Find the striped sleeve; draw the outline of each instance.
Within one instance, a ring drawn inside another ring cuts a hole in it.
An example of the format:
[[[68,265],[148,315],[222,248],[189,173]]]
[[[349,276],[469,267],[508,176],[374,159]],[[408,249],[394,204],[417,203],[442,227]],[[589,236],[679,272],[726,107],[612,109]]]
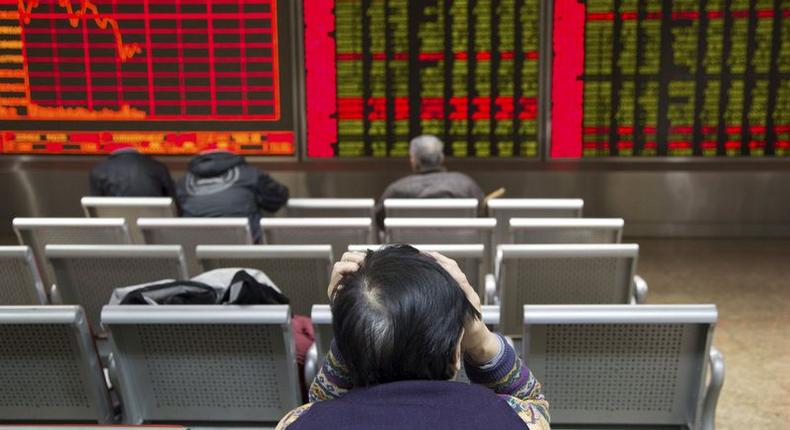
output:
[[[465,359],[465,366],[466,372],[471,382],[485,386],[491,389],[502,397],[528,426],[529,430],[549,429],[550,416],[548,410],[549,405],[542,393],[542,386],[516,353],[514,349],[507,343],[502,335],[499,336],[501,348],[499,353],[486,363],[477,364]]]
[[[310,387],[309,394],[309,399],[310,403],[338,398],[352,388],[352,385],[348,370],[342,359],[334,341],[333,341],[321,368]]]

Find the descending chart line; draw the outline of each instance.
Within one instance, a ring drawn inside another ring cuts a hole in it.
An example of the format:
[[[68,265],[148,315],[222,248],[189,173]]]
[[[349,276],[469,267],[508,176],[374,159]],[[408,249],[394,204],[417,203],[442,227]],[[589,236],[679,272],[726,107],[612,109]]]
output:
[[[100,14],[97,6],[90,2],[90,0],[83,0],[79,9],[75,11],[71,0],[58,0],[58,6],[65,9],[69,23],[74,28],[78,28],[82,19],[90,15],[93,15],[93,20],[100,29],[105,30],[110,27],[113,33],[115,40],[117,54],[121,62],[125,62],[143,51],[138,43],[124,44],[123,39],[119,25],[116,19],[109,17]],[[24,24],[29,25],[31,21],[33,10],[40,5],[40,0],[18,0],[18,9],[20,18]]]

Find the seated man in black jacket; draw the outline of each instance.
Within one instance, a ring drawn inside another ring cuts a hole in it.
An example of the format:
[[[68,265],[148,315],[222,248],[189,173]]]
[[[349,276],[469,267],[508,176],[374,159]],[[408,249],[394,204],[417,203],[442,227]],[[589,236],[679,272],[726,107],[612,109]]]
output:
[[[187,175],[179,180],[177,189],[178,201],[184,217],[248,217],[255,242],[261,242],[261,234],[259,222],[261,217],[260,209],[270,212],[275,212],[286,203],[289,197],[289,189],[265,173],[247,164],[243,157],[226,151],[212,151],[201,154],[189,162]]]
[[[103,161],[93,168],[90,174],[90,183],[91,195],[97,196],[120,197],[175,197],[175,186],[167,167],[160,162],[147,155],[142,154],[132,147],[126,147],[112,152],[108,159]]]

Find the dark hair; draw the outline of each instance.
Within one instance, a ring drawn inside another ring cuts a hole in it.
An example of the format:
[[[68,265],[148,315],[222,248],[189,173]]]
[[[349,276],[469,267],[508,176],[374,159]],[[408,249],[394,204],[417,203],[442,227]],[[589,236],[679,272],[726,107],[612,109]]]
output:
[[[480,314],[468,300],[456,281],[432,257],[406,245],[396,245],[383,248],[375,252],[369,251],[357,272],[344,276],[332,299],[333,325],[337,347],[350,372],[354,386],[366,386],[403,380],[449,380],[455,375],[455,352],[466,318],[480,318]]]

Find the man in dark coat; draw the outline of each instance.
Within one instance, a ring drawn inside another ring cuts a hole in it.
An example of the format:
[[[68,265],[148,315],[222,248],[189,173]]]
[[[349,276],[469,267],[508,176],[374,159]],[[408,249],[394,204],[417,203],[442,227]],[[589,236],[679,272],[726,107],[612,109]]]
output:
[[[256,243],[261,241],[261,234],[259,222],[261,218],[260,209],[270,212],[275,212],[285,204],[289,197],[289,189],[258,169],[247,164],[243,157],[226,151],[211,151],[197,156],[189,162],[187,175],[178,181],[177,192],[179,205],[184,217],[247,217]]]
[[[167,167],[160,162],[147,155],[142,154],[132,147],[126,147],[112,152],[108,159],[103,161],[93,168],[90,174],[90,185],[91,195],[98,196],[125,197],[175,197],[175,186]]]
[[[485,197],[483,192],[476,182],[468,175],[458,172],[448,172],[444,166],[443,142],[437,137],[432,135],[422,135],[410,140],[410,162],[414,174],[399,179],[388,186],[379,199],[376,206],[376,218],[379,228],[383,228],[385,213],[383,205],[384,200],[390,198],[475,198],[479,201]]]

